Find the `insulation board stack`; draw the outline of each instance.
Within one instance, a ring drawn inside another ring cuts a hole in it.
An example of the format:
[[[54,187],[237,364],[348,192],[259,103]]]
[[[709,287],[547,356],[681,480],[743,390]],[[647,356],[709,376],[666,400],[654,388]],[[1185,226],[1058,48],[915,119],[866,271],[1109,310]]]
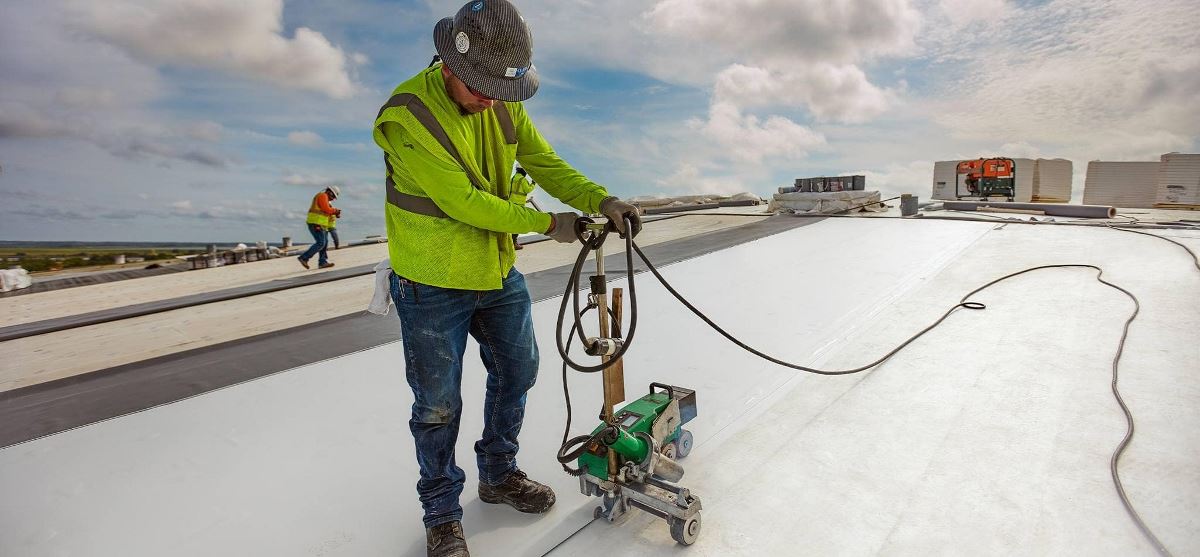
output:
[[[1059,159],[1036,159],[1035,164],[1035,170],[1033,178],[1032,202],[1066,203],[1071,201],[1073,166],[1071,160]]]
[[[1033,159],[1021,158],[1014,158],[1015,170],[1016,174],[1015,179],[1015,195],[1013,201],[1020,203],[1026,203],[1033,202],[1034,186],[1034,177],[1036,173],[1036,161]]]
[[[1156,161],[1140,162],[1116,162],[1092,161],[1088,163],[1084,189],[1083,203],[1090,205],[1108,205],[1127,208],[1152,208],[1156,201],[1160,163]]]
[[[886,206],[880,202],[881,196],[879,191],[861,191],[850,190],[831,192],[796,192],[775,194],[767,207],[770,212],[785,212],[815,214],[834,214],[848,211],[857,207],[859,211],[873,212],[886,210]]]
[[[957,200],[955,189],[956,179],[956,168],[959,161],[935,161],[933,181],[933,190],[931,198],[937,200]]]
[[[1177,208],[1200,209],[1200,154],[1169,153],[1162,155],[1159,170],[1156,200],[1156,206],[1167,208]]]

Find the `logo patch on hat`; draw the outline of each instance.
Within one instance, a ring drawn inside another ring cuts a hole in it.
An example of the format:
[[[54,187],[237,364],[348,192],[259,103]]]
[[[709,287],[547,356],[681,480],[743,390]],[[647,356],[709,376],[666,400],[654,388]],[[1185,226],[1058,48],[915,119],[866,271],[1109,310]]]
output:
[[[481,11],[484,6],[484,2],[483,1],[479,1],[472,4],[471,9],[472,11],[477,12]]]
[[[512,78],[518,78],[523,77],[528,70],[528,67],[520,68],[516,68],[508,67],[505,72],[505,77]]]
[[[466,33],[461,31],[456,35],[455,42],[456,48],[459,53],[463,54],[467,53],[470,47],[470,39]]]

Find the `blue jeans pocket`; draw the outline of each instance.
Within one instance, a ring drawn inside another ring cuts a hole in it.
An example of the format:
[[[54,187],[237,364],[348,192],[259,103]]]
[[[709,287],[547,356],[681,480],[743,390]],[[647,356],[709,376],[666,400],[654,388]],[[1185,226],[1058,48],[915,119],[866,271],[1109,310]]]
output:
[[[419,303],[420,299],[420,293],[418,289],[418,284],[393,273],[390,278],[390,292],[394,302],[398,307],[402,303]]]

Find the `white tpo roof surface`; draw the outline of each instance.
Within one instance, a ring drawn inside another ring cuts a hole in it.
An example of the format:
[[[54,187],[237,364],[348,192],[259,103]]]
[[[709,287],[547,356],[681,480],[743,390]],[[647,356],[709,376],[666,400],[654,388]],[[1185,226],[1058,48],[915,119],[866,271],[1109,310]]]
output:
[[[519,462],[532,476],[554,486],[560,501],[547,516],[533,517],[476,501],[471,446],[481,426],[484,370],[475,356],[464,365],[464,414],[457,459],[468,473],[465,525],[473,555],[553,555],[1036,554],[1151,554],[1151,549],[1122,510],[1108,476],[1108,456],[1124,433],[1124,422],[1109,392],[1109,361],[1131,303],[1081,270],[1052,270],[1022,277],[979,295],[989,310],[961,313],[871,373],[838,378],[802,375],[758,360],[728,344],[679,306],[647,274],[638,277],[641,324],[626,363],[627,394],[636,395],[652,380],[696,389],[700,416],[689,425],[697,440],[682,483],[704,500],[704,529],[697,544],[685,550],[674,545],[663,522],[640,514],[617,526],[591,521],[592,505],[554,462],[564,420],[559,365],[552,338],[557,299],[533,307],[542,355],[541,378],[530,394]],[[150,410],[0,450],[0,555],[423,555],[425,541],[415,494],[416,468],[407,422],[410,400],[399,343],[329,360]],[[1111,230],[881,219],[833,219],[663,268],[681,291],[735,333],[772,354],[809,364],[847,367],[875,358],[937,317],[967,291],[1002,274],[1040,263],[1083,262],[1105,266],[1107,278],[1136,292],[1144,306],[1127,345],[1121,388],[1138,421],[1138,435],[1121,465],[1127,490],[1149,524],[1178,556],[1200,551],[1200,380],[1200,276],[1176,245]],[[598,376],[571,375],[576,433],[592,428],[600,397]]]

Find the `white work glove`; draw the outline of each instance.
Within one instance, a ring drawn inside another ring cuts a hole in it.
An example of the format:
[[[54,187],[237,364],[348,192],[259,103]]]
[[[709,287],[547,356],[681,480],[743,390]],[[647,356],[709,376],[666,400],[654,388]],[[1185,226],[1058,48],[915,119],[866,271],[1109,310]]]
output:
[[[552,220],[550,227],[544,234],[561,243],[572,243],[578,239],[575,230],[575,222],[581,216],[577,213],[569,212],[551,214]]]

